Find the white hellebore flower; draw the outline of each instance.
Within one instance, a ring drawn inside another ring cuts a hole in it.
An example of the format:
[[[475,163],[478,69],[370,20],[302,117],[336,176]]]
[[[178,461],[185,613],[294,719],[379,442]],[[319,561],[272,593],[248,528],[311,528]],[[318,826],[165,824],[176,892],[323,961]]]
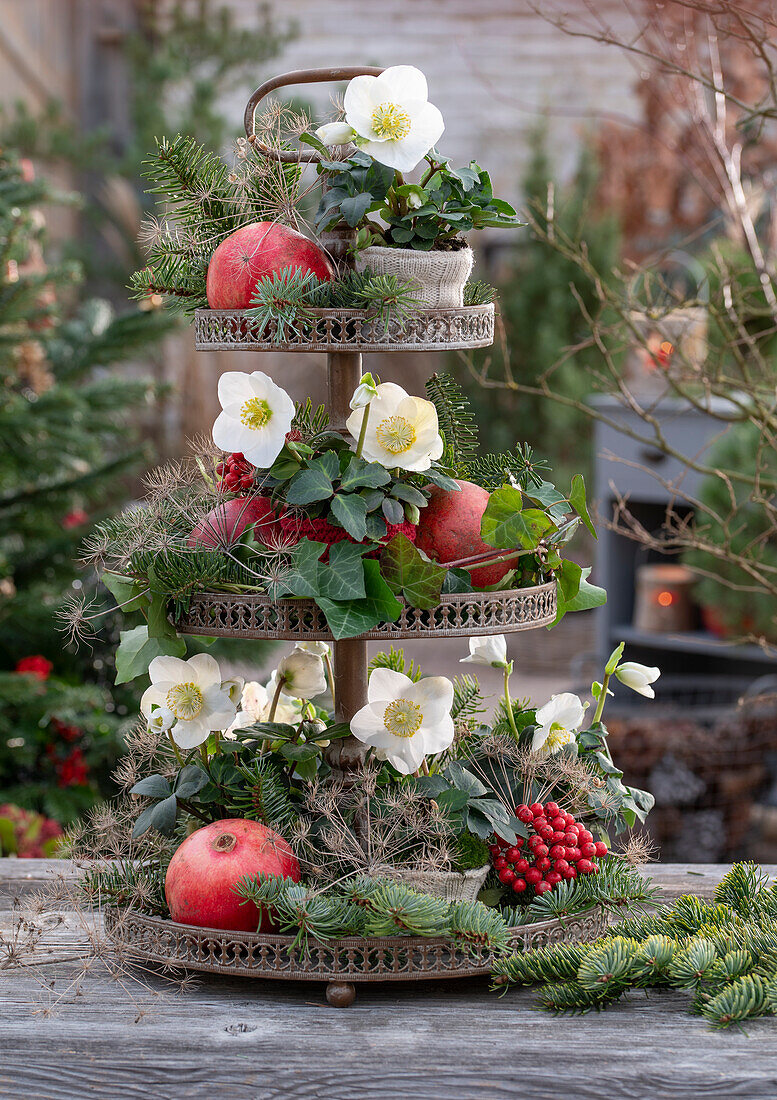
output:
[[[536,711],[536,728],[532,743],[532,751],[553,754],[559,751],[566,745],[575,742],[575,734],[582,723],[586,709],[578,696],[571,693],[562,693],[552,696],[549,702]]]
[[[349,403],[351,410],[356,410],[364,407],[370,404],[377,395],[377,389],[378,383],[371,373],[368,372],[362,375],[359,385],[357,386]]]
[[[387,668],[375,668],[370,677],[368,687],[368,704],[356,713],[350,723],[351,732],[360,741],[374,748],[379,756],[386,759],[403,775],[417,771],[426,755],[439,753],[451,745],[454,735],[454,725],[450,713],[453,702],[453,685],[446,677],[428,677],[414,683],[409,677]]]
[[[241,699],[244,688],[244,682],[242,678],[233,678],[222,682],[221,686],[223,690],[227,692],[231,701],[237,706]]]
[[[323,144],[329,147],[334,146],[345,145],[351,142],[357,136],[354,130],[347,122],[341,121],[336,121],[322,125],[316,129],[315,134]]]
[[[148,720],[148,728],[158,733],[164,733],[171,729],[176,720],[175,715],[164,706],[154,708]]]
[[[412,170],[438,141],[444,130],[443,118],[438,108],[429,103],[427,82],[423,73],[414,66],[392,66],[376,77],[364,75],[353,78],[346,89],[344,100],[345,120],[357,133],[356,143],[378,162],[403,172]]]
[[[242,372],[227,372],[221,375],[218,384],[218,398],[223,410],[214,423],[212,435],[215,445],[227,452],[242,452],[249,462],[261,469],[265,469],[272,465],[284,446],[286,434],[290,429],[295,410],[294,403],[287,393],[262,372],[255,371],[250,374]]]
[[[492,635],[494,636],[472,637],[469,640],[470,655],[461,659],[459,663],[473,663],[498,668],[505,668],[507,661],[507,649],[505,635]]]
[[[368,417],[361,455],[368,461],[375,461],[389,469],[397,467],[410,471],[422,472],[430,468],[432,461],[441,457],[444,444],[439,433],[437,413],[434,404],[424,399],[410,396],[396,383],[383,383],[377,386],[377,394],[369,405],[353,412],[346,422],[347,429],[356,440],[360,440],[364,416]]]
[[[191,749],[205,742],[211,731],[226,730],[235,718],[236,705],[230,698],[229,691],[223,688],[218,664],[212,656],[202,653],[185,660],[168,656],[155,657],[149,667],[151,685],[142,696],[140,710],[150,722],[154,717],[153,707],[166,708],[174,716],[175,722],[171,728],[172,737],[181,748]]]
[[[295,644],[295,649],[307,653],[312,654],[322,659],[330,654],[331,651],[328,643],[321,641],[307,641],[305,642],[299,642]]]
[[[637,662],[630,661],[619,664],[614,672],[619,681],[639,694],[648,698],[655,698],[655,692],[651,685],[660,677],[660,669],[654,666],[650,667]]]
[[[267,686],[255,681],[246,682],[242,692],[241,706],[226,736],[233,737],[234,729],[243,729],[268,720],[272,702],[277,684],[272,678]],[[281,696],[276,707],[274,721],[292,725],[298,724],[301,719],[303,701],[296,699],[288,699]]]
[[[281,660],[273,676],[275,683],[283,681],[281,692],[286,695],[307,700],[324,693],[327,687],[323,662],[320,656],[300,649],[296,649],[290,654]]]

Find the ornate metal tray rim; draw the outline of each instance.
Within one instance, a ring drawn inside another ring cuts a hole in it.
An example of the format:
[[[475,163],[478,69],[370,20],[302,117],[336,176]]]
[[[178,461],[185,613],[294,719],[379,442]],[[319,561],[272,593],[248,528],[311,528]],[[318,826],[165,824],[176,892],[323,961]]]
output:
[[[496,592],[453,593],[446,595],[437,607],[427,611],[410,607],[402,601],[403,609],[397,621],[382,623],[357,637],[361,639],[409,639],[430,636],[461,637],[520,632],[549,625],[554,621],[557,609],[555,579],[539,585]],[[222,637],[335,640],[323,613],[314,600],[307,598],[285,598],[273,600],[265,594],[249,593],[244,594],[205,591],[192,594],[188,612],[179,616],[171,615],[170,621],[180,633]],[[251,624],[219,626],[207,617],[218,612],[234,621],[247,613],[252,619]],[[253,615],[265,612],[277,616],[272,622],[258,623]],[[460,625],[447,623],[448,617],[453,619],[465,613],[471,621]],[[510,605],[517,603],[521,618],[510,617]]]
[[[245,310],[195,310],[195,347],[199,350],[254,350],[288,352],[302,352],[440,350],[488,346],[493,343],[495,307],[493,303],[446,309],[414,309],[404,321],[386,322],[365,310],[337,308],[312,308],[309,313],[315,320],[311,327],[286,340],[275,340],[272,322],[259,331],[257,321],[247,317]],[[331,330],[333,325],[348,329],[348,339],[341,339]],[[236,331],[220,338],[218,328],[233,325]],[[319,331],[315,322],[324,322],[324,332]],[[449,326],[449,335],[440,329]]]
[[[348,937],[324,942],[312,939],[307,947],[291,948],[295,937],[287,935],[211,929],[183,924],[129,909],[107,906],[104,911],[105,930],[114,944],[140,959],[177,968],[248,977],[288,980],[339,982],[400,981],[482,976],[491,973],[493,957],[488,948],[468,948],[444,937]],[[511,948],[575,942],[584,936],[587,943],[604,933],[609,924],[606,912],[600,905],[581,913],[512,928]],[[247,965],[241,957],[253,950],[257,950],[256,965]],[[365,969],[364,956],[377,952],[379,962]],[[209,958],[199,957],[195,952],[205,944]],[[228,963],[216,961],[217,952],[221,959],[232,956]],[[321,959],[331,958],[329,967]]]

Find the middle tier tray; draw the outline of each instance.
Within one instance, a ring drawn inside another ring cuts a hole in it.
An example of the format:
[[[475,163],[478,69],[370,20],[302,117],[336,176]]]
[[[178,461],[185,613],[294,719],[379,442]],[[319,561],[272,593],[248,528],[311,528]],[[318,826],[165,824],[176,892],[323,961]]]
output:
[[[488,346],[494,342],[494,304],[458,308],[416,311],[403,319],[395,318],[386,321],[364,310],[344,309],[311,309],[309,321],[300,324],[299,332],[289,331],[283,340],[277,340],[275,321],[262,325],[242,311],[202,310],[195,311],[195,345],[198,350],[237,350],[314,352],[437,351]]]
[[[424,610],[404,605],[397,621],[382,623],[358,637],[365,639],[408,639],[432,636],[445,637],[510,633],[551,625],[557,613],[556,582],[552,580],[542,585],[500,592],[457,593],[445,596],[434,609]],[[203,592],[192,594],[187,613],[171,620],[179,633],[220,637],[238,637],[256,639],[283,639],[334,640],[324,614],[312,599],[282,599],[273,601],[267,595]]]

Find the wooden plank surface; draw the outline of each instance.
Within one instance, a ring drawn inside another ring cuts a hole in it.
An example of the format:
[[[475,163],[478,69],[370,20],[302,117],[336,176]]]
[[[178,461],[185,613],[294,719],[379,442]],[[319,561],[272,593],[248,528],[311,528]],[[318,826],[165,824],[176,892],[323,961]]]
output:
[[[50,939],[62,948],[60,962],[42,955],[39,964],[6,971],[0,956],[0,1098],[37,1100],[173,1098],[215,1100],[365,1100],[514,1100],[622,1100],[693,1100],[710,1097],[744,1097],[772,1100],[777,1096],[777,1028],[773,1019],[752,1022],[745,1031],[715,1032],[686,1012],[688,997],[679,993],[631,993],[623,1003],[600,1015],[555,1019],[535,1009],[532,991],[511,992],[499,999],[483,980],[360,986],[354,1006],[340,1011],[325,1004],[323,984],[240,980],[201,974],[194,989],[180,996],[159,975],[148,975],[148,988],[114,981],[99,961],[81,987],[73,984],[81,969],[71,949],[85,931],[66,913]],[[651,867],[651,875],[673,896],[686,891],[709,895],[726,868],[702,864]],[[0,884],[7,897],[38,889],[53,867],[68,875],[68,865],[0,859]],[[9,929],[13,917],[6,904],[0,926]]]

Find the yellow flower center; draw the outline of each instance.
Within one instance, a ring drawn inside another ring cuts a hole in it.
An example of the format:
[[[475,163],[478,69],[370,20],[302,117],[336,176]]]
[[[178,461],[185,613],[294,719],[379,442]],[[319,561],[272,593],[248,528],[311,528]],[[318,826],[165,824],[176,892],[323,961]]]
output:
[[[386,728],[392,735],[402,738],[412,738],[421,726],[423,718],[422,709],[414,702],[400,698],[389,703],[384,712],[384,723]]]
[[[545,743],[544,747],[548,752],[552,753],[559,750],[565,745],[571,743],[575,740],[575,736],[573,732],[566,729],[558,723],[552,723],[548,737]]]
[[[253,397],[244,403],[240,416],[241,423],[245,426],[253,430],[260,430],[266,427],[272,416],[272,410],[266,400],[258,397]]]
[[[397,141],[405,138],[411,132],[411,119],[407,112],[397,105],[387,102],[377,106],[374,110],[371,119],[373,129],[378,138]]]
[[[189,721],[195,719],[203,709],[204,701],[201,689],[195,682],[187,682],[174,685],[167,693],[166,700],[166,706],[175,716],[179,720]]]
[[[378,441],[382,447],[393,455],[404,453],[412,447],[416,439],[416,433],[413,424],[403,417],[393,416],[383,420],[376,428],[376,434]]]

